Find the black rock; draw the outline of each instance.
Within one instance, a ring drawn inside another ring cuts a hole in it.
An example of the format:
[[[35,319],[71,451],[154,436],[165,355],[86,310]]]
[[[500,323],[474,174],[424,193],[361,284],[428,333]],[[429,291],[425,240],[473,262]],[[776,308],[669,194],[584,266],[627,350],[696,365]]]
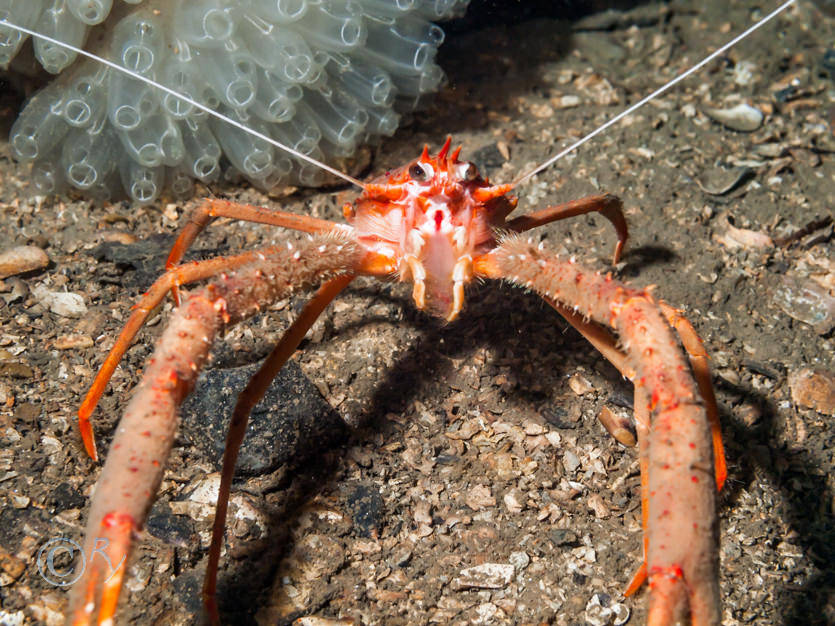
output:
[[[273,471],[283,464],[290,463],[320,452],[334,442],[345,437],[347,428],[341,418],[325,400],[317,389],[304,375],[296,362],[290,361],[283,368],[260,403],[255,408],[251,416],[237,462],[236,474],[259,475]],[[228,425],[238,395],[260,365],[254,364],[237,368],[208,371],[200,376],[195,389],[182,408],[182,432],[188,440],[213,460],[218,470],[221,466]]]

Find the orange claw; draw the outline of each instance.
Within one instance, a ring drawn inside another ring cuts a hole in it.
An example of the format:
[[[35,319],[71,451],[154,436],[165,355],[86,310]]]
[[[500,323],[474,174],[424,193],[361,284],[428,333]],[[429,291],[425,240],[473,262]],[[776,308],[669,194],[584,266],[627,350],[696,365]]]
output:
[[[70,609],[68,622],[74,626],[83,626],[91,623],[102,624],[112,624],[124,575],[125,565],[136,525],[133,517],[126,513],[110,512],[103,517],[99,531],[94,538],[89,536],[82,555],[85,560],[85,570],[82,579],[75,583],[84,587],[84,593],[75,597],[79,599]]]
[[[627,597],[633,594],[639,590],[646,580],[647,576],[647,564],[645,559],[641,564],[639,568],[635,573],[629,584],[622,594]]]
[[[94,398],[90,392],[88,394],[78,411],[78,422],[80,432],[85,449],[90,457],[94,461],[98,461],[98,457],[93,430],[90,420],[90,415],[96,405],[101,394],[97,394]]]

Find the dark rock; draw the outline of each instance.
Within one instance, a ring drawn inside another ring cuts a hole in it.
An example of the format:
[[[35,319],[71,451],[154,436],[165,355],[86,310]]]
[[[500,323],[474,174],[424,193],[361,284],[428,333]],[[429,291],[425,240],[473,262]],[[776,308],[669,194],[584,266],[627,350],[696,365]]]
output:
[[[274,470],[280,466],[320,452],[323,448],[346,435],[346,426],[340,417],[324,399],[318,390],[303,374],[297,363],[290,361],[283,368],[260,403],[253,410],[237,462],[237,474],[260,475]],[[201,375],[194,391],[182,407],[182,431],[186,438],[213,460],[217,469],[221,467],[228,425],[238,395],[258,368],[258,363],[244,367],[209,371]]]
[[[164,271],[165,263],[174,240],[171,235],[157,234],[132,244],[124,244],[116,242],[106,242],[99,245],[90,250],[89,255],[99,261],[105,261],[114,263],[123,270],[133,270],[120,282],[126,289],[145,289],[153,283]]]
[[[366,538],[377,537],[382,526],[384,515],[384,504],[381,495],[375,486],[368,484],[360,483],[353,486],[347,496],[347,505],[352,518],[354,528],[359,535]]]
[[[195,535],[193,524],[189,518],[179,515],[175,515],[171,512],[167,503],[157,502],[152,508],[145,525],[145,530],[151,535],[170,545],[178,547],[188,547],[194,545]]]
[[[81,494],[68,483],[61,483],[54,489],[53,489],[47,498],[46,503],[56,511],[62,511],[70,509],[76,509],[84,507],[86,500]]]

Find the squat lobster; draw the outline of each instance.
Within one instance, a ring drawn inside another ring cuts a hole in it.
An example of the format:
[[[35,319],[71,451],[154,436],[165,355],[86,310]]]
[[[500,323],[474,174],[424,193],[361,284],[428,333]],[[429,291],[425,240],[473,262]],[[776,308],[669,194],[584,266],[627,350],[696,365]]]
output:
[[[419,309],[453,322],[463,309],[466,284],[477,278],[502,279],[537,292],[596,346],[635,387],[635,416],[639,435],[645,559],[626,592],[632,593],[648,578],[651,591],[649,624],[670,624],[689,608],[694,625],[719,624],[716,491],[725,480],[725,466],[706,354],[692,326],[679,313],[644,290],[629,287],[606,275],[591,272],[521,237],[520,233],[556,220],[595,211],[609,219],[617,230],[616,262],[628,237],[620,201],[609,195],[593,196],[508,220],[517,200],[506,195],[515,185],[491,185],[471,162],[459,161],[460,147],[451,153],[449,137],[435,158],[425,148],[418,159],[367,184],[357,202],[345,206],[346,225],[269,209],[214,200],[199,206],[170,251],[166,272],[141,299],[103,365],[78,413],[84,446],[94,460],[97,455],[89,419],[113,371],[150,312],[171,290],[179,303],[179,286],[214,277],[208,286],[185,297],[170,322],[115,435],[89,514],[84,554],[100,551],[102,539],[111,563],[118,563],[130,552],[133,533],[141,528],[160,482],[175,430],[177,409],[193,385],[214,340],[224,327],[239,322],[298,288],[323,283],[239,397],[230,425],[203,597],[213,624],[220,622],[213,595],[234,465],[250,412],[322,311],[359,274],[413,282],[412,298]],[[187,249],[211,220],[221,216],[285,227],[316,235],[308,242],[275,247],[212,260],[178,265]],[[100,560],[91,560],[81,580],[73,587],[68,618],[72,624],[111,624],[118,599],[123,568],[109,578]],[[688,365],[673,333],[675,329],[690,357]]]

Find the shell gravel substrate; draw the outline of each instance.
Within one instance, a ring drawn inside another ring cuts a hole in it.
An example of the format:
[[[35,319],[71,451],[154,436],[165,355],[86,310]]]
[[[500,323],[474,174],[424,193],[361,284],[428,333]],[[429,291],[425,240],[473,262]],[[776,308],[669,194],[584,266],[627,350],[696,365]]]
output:
[[[434,60],[445,33],[432,22],[462,14],[470,0],[197,0],[170,2],[155,0],[0,0],[0,17],[101,55],[214,109],[309,156],[326,161],[351,155],[359,146],[393,134],[402,114],[413,110],[425,95],[437,91],[445,76]],[[166,187],[175,198],[191,196],[194,178],[206,183],[237,172],[264,190],[280,184],[321,185],[325,175],[321,170],[223,122],[172,95],[35,37],[32,45],[38,62],[58,77],[31,98],[10,131],[10,145],[15,159],[32,163],[33,184],[39,193],[50,194],[74,187],[104,201],[122,195],[122,188],[135,202],[152,203]],[[0,26],[0,68],[10,64],[27,38],[8,26]]]

